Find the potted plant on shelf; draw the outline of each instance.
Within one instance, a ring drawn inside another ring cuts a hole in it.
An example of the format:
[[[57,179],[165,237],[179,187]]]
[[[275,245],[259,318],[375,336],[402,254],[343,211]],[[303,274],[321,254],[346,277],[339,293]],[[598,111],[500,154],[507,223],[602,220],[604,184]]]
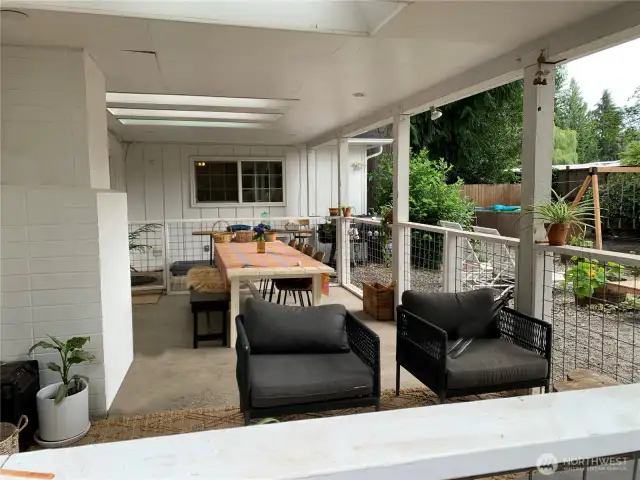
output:
[[[340,208],[338,207],[333,207],[329,208],[329,216],[331,217],[335,217],[340,216]]]
[[[72,443],[83,437],[90,427],[88,404],[88,377],[78,374],[71,374],[70,370],[75,365],[90,362],[96,357],[82,348],[89,341],[89,337],[74,337],[66,341],[59,340],[49,335],[52,343],[45,341],[41,341],[33,345],[29,351],[30,355],[36,348],[51,349],[55,350],[59,353],[62,365],[52,362],[47,363],[47,369],[59,373],[62,381],[46,386],[39,390],[36,396],[36,400],[39,423],[39,438],[45,445],[49,442],[54,442],[68,441]]]
[[[555,200],[550,200],[538,203],[529,209],[529,213],[533,214],[535,218],[541,219],[547,226],[547,236],[550,246],[564,246],[566,243],[566,237],[570,227],[575,226],[588,227],[585,221],[593,219],[592,213],[592,207],[583,201],[574,205],[566,200],[568,196],[561,197],[552,189]]]
[[[344,205],[342,206],[341,207],[342,213],[344,217],[351,217],[352,215],[352,211],[353,207],[348,205]]]

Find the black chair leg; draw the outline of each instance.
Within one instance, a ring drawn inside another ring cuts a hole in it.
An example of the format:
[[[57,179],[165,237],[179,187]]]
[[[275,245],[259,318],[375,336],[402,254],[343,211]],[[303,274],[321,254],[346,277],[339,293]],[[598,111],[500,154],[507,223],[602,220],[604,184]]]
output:
[[[549,382],[547,382],[544,387],[545,394],[546,393],[550,393],[550,386]]]
[[[271,285],[269,300],[269,302],[272,302],[274,294],[275,288],[275,282],[272,282]]]
[[[277,303],[280,304],[282,294],[282,290],[279,290],[278,293],[277,299]],[[286,298],[286,293],[285,295],[285,300]]]
[[[400,390],[400,365],[397,361],[396,363],[396,388],[395,395],[398,396],[399,396]]]
[[[444,404],[446,401],[446,392],[441,392],[443,393],[438,394],[439,402],[440,404]]]
[[[308,299],[308,305],[311,306],[312,306],[312,303],[310,293],[309,291],[306,291],[307,301]]]
[[[380,411],[380,404],[379,399],[377,402],[376,400],[375,407],[375,411]]]
[[[194,323],[193,328],[193,349],[197,349],[198,347],[198,316],[197,312],[193,312],[193,319]]]
[[[301,291],[298,291],[298,295],[300,303],[300,306],[304,306],[304,302],[303,298],[302,293]]]
[[[286,305],[287,303],[287,297],[289,294],[289,292],[285,290],[284,292],[283,299],[283,305]]]
[[[244,420],[245,426],[249,426],[251,418],[250,417],[250,413],[247,411],[245,411],[244,414]]]

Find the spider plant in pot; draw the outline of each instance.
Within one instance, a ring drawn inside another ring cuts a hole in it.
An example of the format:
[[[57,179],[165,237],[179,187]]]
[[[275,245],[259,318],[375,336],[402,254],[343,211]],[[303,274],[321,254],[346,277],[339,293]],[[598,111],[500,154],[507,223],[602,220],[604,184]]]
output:
[[[571,226],[577,226],[588,227],[586,221],[593,220],[592,207],[584,201],[580,202],[575,205],[567,200],[568,194],[562,198],[552,189],[555,200],[552,199],[536,204],[529,209],[535,218],[543,221],[546,227],[548,241],[550,246],[565,246],[567,234]]]
[[[88,401],[88,377],[78,374],[72,374],[71,370],[73,366],[92,361],[96,357],[82,348],[89,341],[89,337],[74,337],[66,341],[59,340],[49,335],[51,342],[41,341],[33,345],[29,351],[29,355],[38,348],[54,350],[58,352],[61,360],[59,364],[52,362],[46,364],[48,369],[60,375],[62,381],[43,387],[36,395],[36,403],[39,421],[39,438],[45,442],[57,442],[74,438],[78,440],[87,432],[90,427]]]

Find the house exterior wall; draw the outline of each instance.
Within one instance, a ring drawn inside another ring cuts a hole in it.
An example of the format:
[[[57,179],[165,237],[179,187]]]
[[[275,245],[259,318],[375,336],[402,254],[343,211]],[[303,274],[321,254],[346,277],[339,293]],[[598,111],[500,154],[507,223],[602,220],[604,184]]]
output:
[[[130,221],[155,221],[179,219],[246,218],[259,218],[265,211],[272,217],[326,216],[330,206],[337,206],[338,201],[337,170],[337,157],[334,147],[327,147],[317,150],[311,169],[308,164],[306,150],[293,147],[271,146],[267,147],[230,145],[190,145],[133,143],[123,147],[127,151],[125,164],[129,217]],[[190,160],[191,156],[232,157],[244,158],[259,157],[283,158],[285,162],[285,206],[263,206],[255,205],[235,207],[193,207],[191,203],[191,177]],[[357,212],[362,212],[366,207],[366,167],[350,167],[349,182],[349,200]],[[366,147],[354,146],[350,148],[351,163],[365,165]],[[118,146],[112,141],[110,154],[113,166]]]

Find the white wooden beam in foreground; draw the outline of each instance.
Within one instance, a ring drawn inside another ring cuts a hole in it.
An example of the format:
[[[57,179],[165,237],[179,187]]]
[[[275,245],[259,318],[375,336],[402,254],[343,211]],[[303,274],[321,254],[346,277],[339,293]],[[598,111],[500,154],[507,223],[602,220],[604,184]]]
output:
[[[398,113],[415,114],[425,111],[432,105],[438,106],[452,102],[521,78],[525,67],[533,64],[543,48],[549,61],[570,60],[640,37],[640,1],[627,1],[599,14],[517,48],[506,54],[484,63],[408,97],[382,108],[343,127],[326,133],[308,142],[309,149],[332,141],[337,137],[349,137],[391,123],[393,116]],[[535,8],[535,2],[531,2],[532,8]]]
[[[410,115],[395,115],[393,125],[393,210],[394,224],[392,228],[392,278],[396,281],[395,296],[395,306],[400,305],[402,293],[409,288],[409,284],[405,280],[405,267],[410,268],[410,265],[405,266],[406,254],[405,250],[407,233],[410,233],[410,228],[402,227],[400,223],[409,221],[409,187],[410,165]]]
[[[630,385],[552,394],[469,402],[229,429],[72,448],[22,453],[9,458],[3,468],[54,473],[56,480],[84,479],[101,480],[208,478],[225,479],[284,479],[321,478],[334,480],[443,479],[466,477],[534,467],[542,454],[552,454],[560,461],[566,461],[625,453],[640,450],[640,415],[638,408],[640,385]]]

